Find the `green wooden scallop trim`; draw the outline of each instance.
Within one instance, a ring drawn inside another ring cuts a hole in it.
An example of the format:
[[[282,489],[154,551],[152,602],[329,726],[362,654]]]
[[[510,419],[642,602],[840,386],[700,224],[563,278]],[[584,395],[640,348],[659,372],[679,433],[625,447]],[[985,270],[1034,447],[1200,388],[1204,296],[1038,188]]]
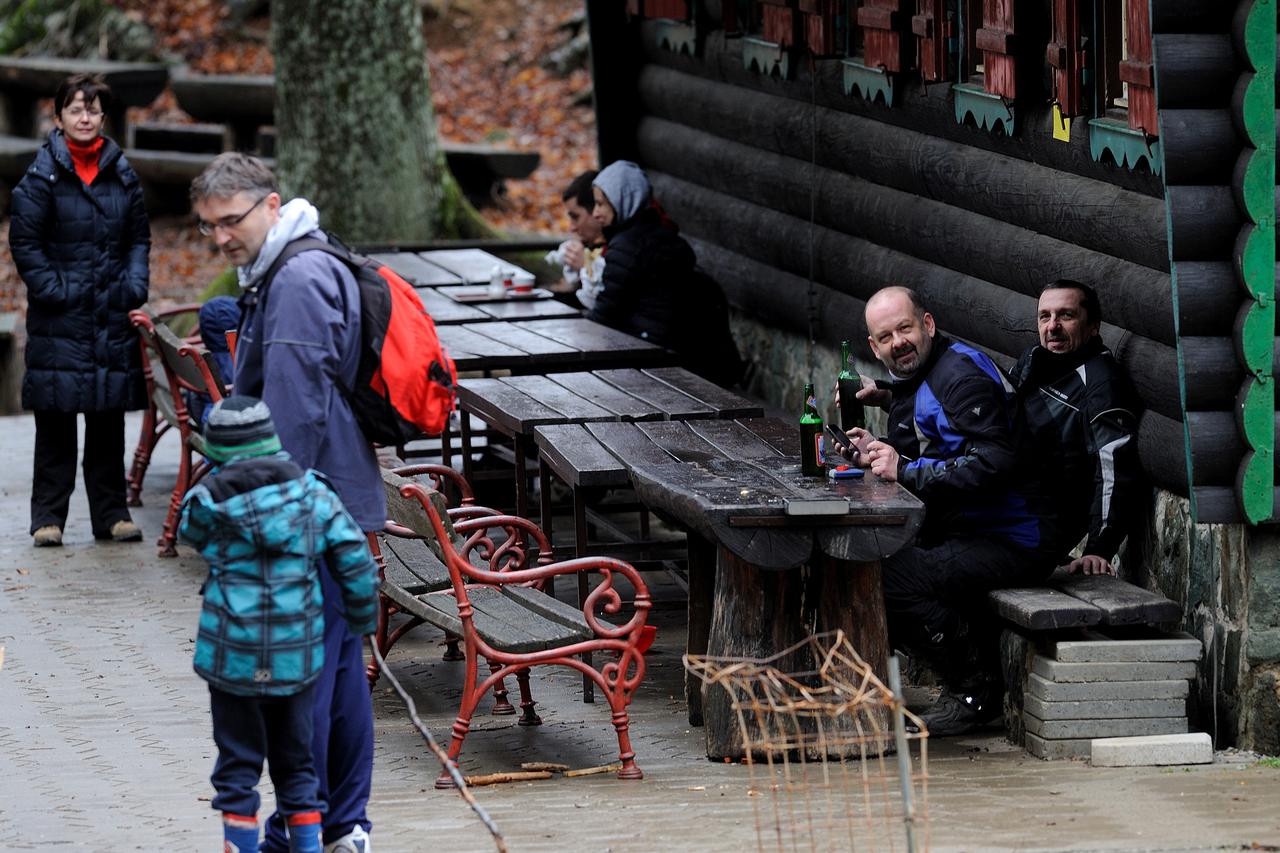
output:
[[[653,30],[654,39],[657,46],[677,54],[683,54],[693,57],[697,55],[697,39],[695,27],[691,23],[670,19],[658,19],[655,23]]]
[[[1245,226],[1236,245],[1236,264],[1242,285],[1253,297],[1238,328],[1237,345],[1250,376],[1239,395],[1239,414],[1243,435],[1250,448],[1241,464],[1237,480],[1238,496],[1246,518],[1254,525],[1274,517],[1275,458],[1273,353],[1275,329],[1275,124],[1276,8],[1273,0],[1255,0],[1247,13],[1243,36],[1244,58],[1254,73],[1248,75],[1242,107],[1244,128],[1251,151],[1246,147],[1244,168],[1237,171],[1237,193],[1252,224]]]
[[[1159,139],[1149,139],[1143,131],[1130,128],[1126,122],[1105,118],[1097,118],[1089,120],[1089,136],[1091,157],[1096,162],[1100,162],[1104,153],[1109,152],[1117,165],[1133,170],[1145,159],[1153,175],[1161,175],[1163,166],[1162,146]]]
[[[963,125],[966,117],[971,116],[979,127],[985,130],[992,131],[998,126],[1002,128],[1006,136],[1014,136],[1016,119],[1014,105],[1000,96],[986,91],[983,87],[969,83],[958,83],[952,85],[956,122]]]
[[[776,43],[755,37],[747,36],[742,39],[742,52],[744,69],[768,76],[776,75],[785,80],[790,78],[790,51]]]
[[[885,105],[890,107],[894,106],[895,92],[892,75],[881,68],[873,68],[853,60],[842,60],[843,88],[845,95],[852,95],[855,90],[866,100],[874,102],[878,96]]]

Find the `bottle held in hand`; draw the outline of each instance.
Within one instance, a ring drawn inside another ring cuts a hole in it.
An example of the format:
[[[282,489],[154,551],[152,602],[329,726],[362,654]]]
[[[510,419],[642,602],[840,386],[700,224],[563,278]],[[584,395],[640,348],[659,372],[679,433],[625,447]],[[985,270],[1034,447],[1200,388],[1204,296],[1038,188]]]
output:
[[[845,432],[854,427],[865,428],[865,413],[864,404],[855,396],[862,386],[860,377],[851,364],[849,340],[841,343],[841,369],[837,378],[837,384],[840,400],[839,407],[840,429]]]
[[[806,383],[804,390],[804,402],[799,424],[800,433],[801,465],[802,475],[821,477],[825,474],[822,461],[823,453],[822,445],[824,421],[818,412],[813,383]]]

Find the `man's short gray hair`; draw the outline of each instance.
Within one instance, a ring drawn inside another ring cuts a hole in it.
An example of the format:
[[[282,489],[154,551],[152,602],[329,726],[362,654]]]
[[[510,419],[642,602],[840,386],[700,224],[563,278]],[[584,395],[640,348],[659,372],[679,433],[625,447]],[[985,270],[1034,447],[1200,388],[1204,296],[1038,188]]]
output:
[[[190,199],[194,203],[210,198],[230,198],[243,191],[262,196],[279,192],[278,182],[274,174],[259,158],[239,152],[227,152],[217,156],[192,183],[190,189]]]

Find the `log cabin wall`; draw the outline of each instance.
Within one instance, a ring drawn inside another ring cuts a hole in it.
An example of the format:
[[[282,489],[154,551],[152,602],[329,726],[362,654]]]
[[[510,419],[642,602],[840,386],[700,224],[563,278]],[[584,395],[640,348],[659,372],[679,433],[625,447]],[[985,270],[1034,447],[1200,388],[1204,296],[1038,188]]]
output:
[[[1006,364],[1034,342],[1037,290],[1056,278],[1080,279],[1098,288],[1104,312],[1103,338],[1129,370],[1146,404],[1138,438],[1144,466],[1154,484],[1186,498],[1194,488],[1214,521],[1242,520],[1236,482],[1249,449],[1237,425],[1236,400],[1246,376],[1234,327],[1244,294],[1231,261],[1243,220],[1231,182],[1245,143],[1231,109],[1242,66],[1232,39],[1232,5],[1198,0],[1058,0],[1026,5],[998,0],[870,0],[821,5],[807,0],[709,0],[690,7],[685,40],[671,39],[672,21],[632,18],[619,26],[641,58],[630,72],[620,71],[613,42],[604,56],[595,40],[602,163],[627,155],[646,167],[659,198],[738,311],[831,348],[843,338],[866,339],[861,310],[869,294],[893,282],[915,287],[948,333],[978,344]],[[845,56],[819,58],[806,45],[809,11],[830,5],[844,10]],[[623,4],[591,0],[592,19],[622,16]],[[786,31],[789,45],[770,42],[760,23],[760,10],[769,11],[770,36]],[[733,17],[729,32],[720,24],[725,7]],[[601,73],[617,84],[601,89]]]

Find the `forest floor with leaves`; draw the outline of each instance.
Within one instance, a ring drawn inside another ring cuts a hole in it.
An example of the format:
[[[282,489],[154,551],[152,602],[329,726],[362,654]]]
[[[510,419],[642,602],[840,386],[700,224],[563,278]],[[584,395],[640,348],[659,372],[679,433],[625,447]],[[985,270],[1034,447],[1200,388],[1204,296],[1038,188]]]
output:
[[[558,193],[577,173],[596,165],[595,119],[590,100],[590,78],[584,62],[561,76],[544,66],[547,58],[568,44],[584,9],[580,0],[432,0],[425,5],[425,32],[433,101],[441,140],[507,146],[541,153],[541,164],[527,179],[507,182],[505,196],[479,212],[491,225],[515,232],[565,233],[567,228]],[[269,47],[269,23],[264,16],[236,24],[223,0],[110,0],[115,5],[152,27],[163,50],[202,73],[272,73],[273,65]],[[166,216],[152,220],[151,284],[153,304],[166,305],[192,300],[226,265],[208,240],[196,234],[189,217]],[[9,256],[8,217],[0,221],[0,311],[25,310],[25,291]],[[130,110],[130,120],[188,121],[168,89],[150,107]]]

